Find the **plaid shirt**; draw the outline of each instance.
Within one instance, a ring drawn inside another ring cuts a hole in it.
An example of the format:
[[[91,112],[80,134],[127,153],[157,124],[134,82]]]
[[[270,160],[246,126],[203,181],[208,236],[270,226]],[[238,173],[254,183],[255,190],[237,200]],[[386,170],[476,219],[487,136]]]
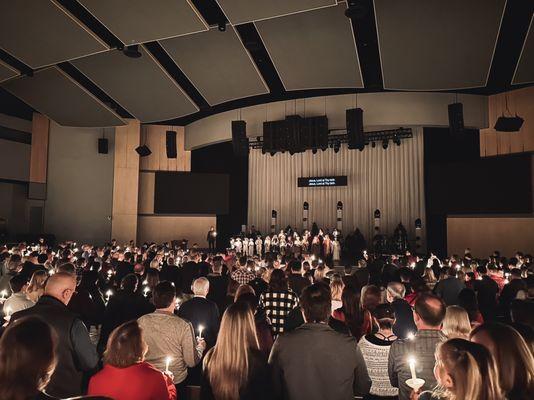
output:
[[[256,277],[254,273],[255,272],[249,271],[245,268],[240,268],[231,273],[231,278],[235,281],[242,285],[248,284],[248,283],[256,278]]]
[[[266,313],[270,320],[272,328],[273,334],[277,335],[284,332],[284,326],[285,318],[298,304],[298,298],[294,292],[290,290],[284,291],[274,291],[270,290],[260,295],[260,305],[264,308]]]

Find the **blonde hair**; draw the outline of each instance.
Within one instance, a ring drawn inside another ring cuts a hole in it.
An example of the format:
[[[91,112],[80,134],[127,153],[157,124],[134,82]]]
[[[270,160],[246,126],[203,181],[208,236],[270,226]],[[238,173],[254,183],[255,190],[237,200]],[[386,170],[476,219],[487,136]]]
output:
[[[468,314],[466,310],[459,306],[449,306],[446,308],[446,312],[442,327],[442,332],[450,339],[455,338],[459,338],[468,339],[471,331],[471,326]]]
[[[212,388],[214,396],[217,400],[239,400],[239,390],[246,384],[248,378],[249,356],[251,350],[258,350],[259,346],[253,314],[248,304],[239,302],[231,305],[224,313],[216,344],[207,354],[204,361],[204,368]]]
[[[438,280],[437,279],[432,268],[428,267],[426,267],[423,276],[424,281],[427,283],[434,283]]]
[[[341,300],[342,292],[343,292],[344,284],[342,280],[340,279],[333,279],[330,284],[331,294],[332,301],[333,300]]]
[[[30,297],[32,301],[36,302],[40,298],[44,292],[44,287],[47,279],[49,275],[46,271],[39,270],[34,272],[30,280],[28,287],[26,291],[28,296]]]
[[[479,344],[458,338],[455,338],[439,344],[436,349],[436,368],[443,367],[452,380],[452,389],[449,390],[441,387],[437,390],[449,400],[502,400],[504,396],[501,388],[499,384],[499,378],[497,366],[493,357],[487,348]]]

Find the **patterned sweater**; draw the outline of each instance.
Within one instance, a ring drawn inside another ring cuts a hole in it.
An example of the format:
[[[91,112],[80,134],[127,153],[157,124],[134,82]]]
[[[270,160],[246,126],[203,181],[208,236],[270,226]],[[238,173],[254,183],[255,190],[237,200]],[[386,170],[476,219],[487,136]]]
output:
[[[390,382],[388,374],[388,360],[390,347],[393,342],[380,339],[373,335],[372,333],[361,338],[358,345],[363,355],[369,376],[372,382],[372,385],[369,393],[378,396],[398,396],[398,388],[393,387]]]

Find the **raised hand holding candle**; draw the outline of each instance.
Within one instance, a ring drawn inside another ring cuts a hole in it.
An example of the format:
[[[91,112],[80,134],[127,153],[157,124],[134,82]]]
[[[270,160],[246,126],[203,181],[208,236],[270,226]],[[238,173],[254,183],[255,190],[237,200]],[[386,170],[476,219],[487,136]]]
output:
[[[170,356],[167,356],[166,359],[166,367],[165,372],[168,373],[170,372],[169,367],[170,367],[170,363],[172,359]]]

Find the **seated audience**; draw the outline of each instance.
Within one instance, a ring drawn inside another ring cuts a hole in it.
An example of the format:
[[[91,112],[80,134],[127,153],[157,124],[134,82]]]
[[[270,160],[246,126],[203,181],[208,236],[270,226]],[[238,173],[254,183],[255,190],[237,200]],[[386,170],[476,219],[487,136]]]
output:
[[[219,333],[215,346],[209,350],[204,359],[203,375],[200,396],[201,400],[218,399],[234,399],[249,400],[263,399],[267,400],[273,398],[272,386],[270,382],[270,373],[265,354],[260,351],[252,311],[246,302],[238,302],[228,307],[223,316]]]
[[[529,347],[519,333],[513,327],[498,323],[486,323],[476,327],[472,330],[470,335],[471,341],[478,343],[484,346],[488,349],[495,359],[499,369],[499,381],[506,398],[510,400],[525,400],[534,398],[534,357]]]
[[[321,283],[316,283],[304,289],[301,298],[301,306],[304,317],[305,323],[294,330],[278,337],[273,346],[270,357],[269,362],[273,369],[273,381],[275,396],[297,400],[340,400],[352,399],[354,394],[368,394],[371,384],[362,354],[354,337],[338,333],[328,326],[327,322],[331,311],[331,299],[329,287]]]
[[[147,343],[143,340],[143,330],[136,320],[125,323],[116,328],[110,335],[104,354],[104,368],[90,379],[88,394],[92,396],[105,396],[117,400],[153,400],[157,399],[166,400],[176,400],[176,388],[171,380],[172,372],[168,377],[144,360],[148,349]]]
[[[441,325],[445,316],[446,308],[442,299],[429,293],[423,293],[416,299],[414,314],[414,320],[418,330],[413,338],[398,340],[391,345],[388,364],[388,372],[392,386],[399,388],[399,400],[407,400],[410,398],[411,388],[404,382],[411,377],[409,362],[408,358],[411,356],[417,356],[417,361],[416,367],[417,376],[425,380],[425,383],[422,389],[427,390],[432,389],[436,384],[436,380],[432,372],[434,365],[434,353],[437,345],[445,340],[446,338],[441,331]]]
[[[197,365],[200,361],[206,345],[202,338],[195,339],[195,333],[191,323],[174,314],[176,306],[176,289],[171,282],[163,281],[155,287],[153,299],[156,308],[155,312],[144,315],[138,319],[139,326],[143,331],[144,340],[148,346],[148,351],[145,355],[145,360],[162,372],[166,372],[168,360],[168,370],[172,372],[173,380],[178,388],[178,397],[182,398],[185,391],[185,381],[188,374],[187,367],[191,368]]]
[[[260,296],[260,305],[265,311],[271,322],[273,335],[275,336],[284,332],[284,326],[285,318],[298,304],[298,298],[293,291],[289,290],[288,283],[285,273],[280,269],[276,269],[272,271],[269,284],[269,289]]]
[[[56,366],[56,344],[58,339],[56,333],[45,321],[37,317],[27,317],[19,319],[8,327],[0,339],[0,399],[5,400],[53,400],[54,398],[44,393]]]
[[[398,397],[398,388],[391,386],[388,374],[388,358],[391,344],[397,339],[392,329],[395,319],[393,307],[389,304],[380,304],[375,309],[372,314],[375,324],[378,328],[377,332],[373,334],[368,334],[361,338],[358,345],[363,355],[369,376],[371,380],[372,384],[368,395],[364,396],[364,399],[393,399]]]
[[[12,315],[10,323],[12,324],[21,318],[32,316],[44,319],[56,332],[58,336],[57,357],[57,365],[46,388],[46,393],[59,398],[79,396],[83,393],[83,386],[84,374],[93,371],[97,364],[98,360],[96,349],[90,341],[88,331],[80,318],[66,307],[76,289],[76,276],[63,272],[58,272],[50,277],[47,281],[44,294],[34,306],[16,313]]]
[[[471,325],[468,314],[462,307],[456,306],[449,306],[446,308],[446,312],[444,320],[443,319],[442,330],[443,334],[449,339],[457,338],[468,339],[471,329]]]

